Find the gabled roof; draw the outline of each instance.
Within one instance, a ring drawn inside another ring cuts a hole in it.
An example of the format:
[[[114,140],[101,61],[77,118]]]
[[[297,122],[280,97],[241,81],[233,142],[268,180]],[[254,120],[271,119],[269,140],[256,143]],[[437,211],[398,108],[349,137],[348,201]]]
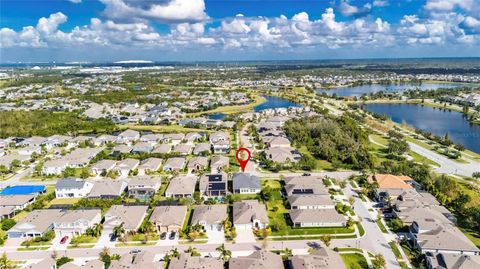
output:
[[[240,202],[234,202],[233,207],[233,224],[247,224],[252,223],[253,219],[257,219],[263,223],[268,223],[268,218],[266,208],[264,204],[260,204],[257,200],[244,200]]]
[[[83,189],[86,183],[87,182],[79,178],[63,178],[58,180],[55,186],[56,189]]]
[[[114,205],[105,213],[105,221],[104,225],[112,224],[112,225],[116,226],[122,223],[124,224],[124,228],[128,230],[137,230],[141,223],[147,212],[148,206],[130,206],[118,205]]]
[[[204,221],[208,224],[213,224],[221,222],[227,217],[227,205],[221,204],[217,205],[199,205],[195,207],[192,217],[191,222],[191,224],[196,224],[202,221]]]
[[[182,226],[185,220],[187,212],[187,206],[156,206],[150,217],[150,222],[155,223],[162,226],[168,226],[173,225]]]
[[[166,193],[179,194],[193,194],[195,190],[197,179],[195,176],[185,176],[181,177],[175,177],[171,179],[166,191]]]
[[[321,249],[316,250],[312,253],[308,255],[296,255],[291,258],[291,262],[293,269],[346,269],[346,267],[338,253],[326,248],[322,247]]]
[[[91,197],[112,196],[120,196],[126,188],[128,184],[124,181],[120,180],[101,180],[99,181],[95,181],[93,187],[91,191],[88,195],[87,197]]]
[[[257,250],[248,256],[242,257],[231,258],[229,262],[229,269],[271,269],[276,268],[280,269],[284,268],[283,262],[281,256],[266,250]]]
[[[379,189],[409,189],[413,187],[409,184],[405,182],[413,180],[410,177],[406,176],[399,176],[388,174],[373,174],[375,175],[370,175],[367,179],[368,182],[372,184],[373,183],[377,183]]]
[[[248,173],[235,173],[232,178],[233,182],[233,188],[234,190],[247,188],[250,189],[261,189],[260,178],[254,175],[252,175]]]

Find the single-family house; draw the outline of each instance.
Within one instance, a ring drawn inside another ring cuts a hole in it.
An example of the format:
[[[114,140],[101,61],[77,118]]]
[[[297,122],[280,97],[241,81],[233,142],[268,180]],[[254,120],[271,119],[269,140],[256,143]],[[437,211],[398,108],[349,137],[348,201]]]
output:
[[[260,193],[261,189],[260,178],[254,175],[247,173],[237,173],[232,176],[233,185],[233,193],[238,194],[251,194]]]
[[[172,149],[172,145],[170,144],[159,144],[153,149],[152,153],[157,154],[166,154],[170,153]]]
[[[211,164],[210,165],[211,169],[211,173],[220,173],[224,171],[229,167],[230,158],[223,156],[213,156],[211,160]]]
[[[138,131],[127,129],[119,134],[117,137],[116,141],[117,143],[130,144],[140,139],[140,134]]]
[[[93,183],[83,180],[79,178],[63,178],[58,180],[55,186],[55,192],[56,198],[81,198],[85,197],[89,194],[93,187]]]
[[[127,233],[130,232],[135,232],[139,229],[141,225],[143,220],[147,214],[148,206],[138,205],[129,206],[123,205],[114,205],[105,213],[103,227],[105,231],[113,231],[114,228],[121,225]]]
[[[106,173],[107,173],[115,167],[117,162],[115,160],[111,160],[105,159],[106,160],[101,160],[91,166],[91,172],[97,176],[106,175]]]
[[[223,204],[216,205],[199,205],[195,207],[193,213],[190,225],[196,225],[198,224],[202,226],[204,230],[209,231],[213,231],[215,230],[222,231],[223,227],[222,223],[227,217],[227,205]]]
[[[43,235],[47,232],[53,229],[53,222],[63,214],[61,210],[57,209],[42,209],[40,210],[35,210],[28,213],[27,216],[17,222],[11,229],[7,231],[8,238],[29,238],[38,237]]]
[[[195,145],[193,152],[194,155],[201,155],[206,156],[210,154],[211,150],[211,145],[207,143],[199,143]]]
[[[335,205],[333,201],[329,195],[291,195],[287,198],[291,209],[334,209]]]
[[[174,147],[173,152],[178,153],[182,155],[188,155],[192,152],[193,146],[191,144],[187,144],[181,143],[180,144],[176,144]]]
[[[117,163],[115,167],[114,166],[113,171],[116,171],[119,175],[120,178],[125,178],[129,176],[130,172],[131,172],[139,167],[140,162],[138,159],[128,158]]]
[[[209,140],[215,154],[225,154],[229,153],[230,149],[230,137],[228,133],[226,132],[221,131],[217,131],[210,134]]]
[[[146,268],[151,269],[164,269],[164,262],[155,260],[155,254],[144,250],[140,250],[142,251],[138,251],[127,253],[128,254],[123,254],[119,260],[112,260],[109,269],[142,269]]]
[[[192,157],[188,162],[187,168],[189,173],[196,173],[194,172],[205,170],[208,166],[208,157],[196,156],[194,157]]]
[[[98,180],[100,181],[95,181],[93,187],[91,191],[87,196],[87,198],[94,199],[114,199],[121,196],[127,187],[127,183],[123,180]]]
[[[142,161],[138,167],[138,175],[143,175],[155,172],[159,170],[162,164],[162,159],[158,158],[152,158],[149,158]]]
[[[200,178],[199,187],[200,195],[208,197],[214,197],[225,196],[228,191],[228,179],[226,173],[221,173],[219,174],[202,175]]]
[[[101,220],[101,209],[78,209],[76,210],[71,210],[63,211],[63,214],[57,218],[53,220],[54,229],[56,234],[61,237],[67,235],[72,235],[74,236],[84,234],[88,228],[92,228],[96,224],[100,224]]]
[[[154,147],[149,143],[145,142],[137,142],[132,148],[132,153],[135,154],[148,153],[152,152]]]
[[[375,192],[375,196],[377,200],[382,202],[384,201],[393,200],[397,198],[403,192],[408,189],[412,189],[413,179],[408,176],[399,176],[388,174],[374,174],[367,177],[367,182],[376,186]]]
[[[177,258],[172,258],[169,263],[168,269],[201,269],[224,269],[224,262],[221,258],[206,257],[192,256],[187,253],[183,253]]]
[[[321,269],[347,269],[347,268],[342,260],[341,256],[336,252],[324,247],[320,248],[321,249],[316,249],[311,253],[307,255],[296,255],[291,258],[292,269],[314,269],[312,268]]]
[[[346,220],[344,216],[340,214],[334,209],[289,209],[289,216],[293,227],[340,227],[346,225]]]
[[[266,269],[268,268],[283,269],[284,267],[282,256],[274,253],[267,250],[256,250],[251,254],[247,256],[243,256],[235,257],[231,258],[228,263],[229,269]]]
[[[430,252],[425,253],[425,262],[428,269],[476,269],[480,268],[480,256],[476,255],[472,255],[452,253],[448,253],[442,252],[438,253]]]
[[[258,202],[258,200],[244,200],[240,202],[234,202],[233,207],[233,223],[236,229],[242,230],[257,229],[262,229],[267,227],[269,222],[265,205]]]
[[[163,232],[178,232],[182,229],[187,213],[187,206],[158,206],[154,208],[154,209],[150,217],[150,222],[154,224],[158,232],[162,233]]]
[[[169,184],[165,192],[165,197],[171,198],[172,197],[176,198],[185,197],[192,197],[195,190],[197,179],[195,176],[191,175],[190,176],[186,176],[176,177],[170,180]]]
[[[142,176],[138,176],[131,179],[128,183],[128,196],[138,199],[144,200],[156,194],[160,187],[161,183],[161,179],[158,177],[152,178],[154,177]]]
[[[174,157],[167,159],[163,167],[163,170],[166,171],[172,172],[175,171],[180,171],[184,169],[185,167],[186,161],[185,157]]]

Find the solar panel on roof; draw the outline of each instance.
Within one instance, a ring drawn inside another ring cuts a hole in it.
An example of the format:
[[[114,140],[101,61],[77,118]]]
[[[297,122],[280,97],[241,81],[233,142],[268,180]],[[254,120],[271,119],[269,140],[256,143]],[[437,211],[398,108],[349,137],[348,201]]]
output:
[[[312,194],[314,193],[313,190],[314,189],[294,189],[292,193],[293,194]]]
[[[209,181],[212,182],[217,182],[222,181],[222,176],[220,175],[210,175],[209,177]]]
[[[209,188],[209,190],[213,191],[214,190],[225,190],[226,185],[225,184],[224,182],[219,182],[221,183],[210,183]]]

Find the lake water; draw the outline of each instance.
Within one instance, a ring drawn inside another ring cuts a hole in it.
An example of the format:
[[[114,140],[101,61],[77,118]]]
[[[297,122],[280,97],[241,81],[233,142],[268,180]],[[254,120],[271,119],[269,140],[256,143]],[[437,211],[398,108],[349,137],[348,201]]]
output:
[[[301,105],[282,98],[271,96],[265,96],[264,98],[266,99],[264,103],[261,104],[254,107],[254,111],[257,112],[267,109],[283,108],[294,107],[301,107]]]
[[[375,93],[380,91],[391,92],[401,92],[401,91],[417,89],[424,90],[432,90],[440,88],[454,88],[468,86],[470,84],[454,83],[403,83],[401,84],[369,84],[356,86],[346,87],[341,87],[329,89],[317,89],[317,93],[325,93],[331,96],[334,92],[338,96],[344,97],[351,96],[355,96],[359,97],[365,94],[370,95],[368,94]]]
[[[446,111],[436,108],[412,104],[366,104],[365,110],[389,116],[394,122],[407,124],[417,129],[423,130],[439,136],[444,136],[447,132],[449,137],[454,143],[463,145],[467,148],[475,152],[480,153],[480,125],[471,124],[461,113],[453,111]]]
[[[209,114],[208,117],[209,119],[220,120],[224,119],[226,116],[226,114],[222,113],[215,113],[213,114]]]

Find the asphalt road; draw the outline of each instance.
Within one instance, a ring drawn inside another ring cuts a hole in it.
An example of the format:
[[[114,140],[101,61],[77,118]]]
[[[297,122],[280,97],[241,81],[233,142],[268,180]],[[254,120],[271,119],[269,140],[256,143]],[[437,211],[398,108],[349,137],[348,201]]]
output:
[[[440,173],[461,175],[470,177],[475,172],[480,172],[480,164],[477,162],[463,163],[459,163],[452,160],[447,157],[430,150],[424,148],[416,144],[411,142],[407,142],[412,150],[417,153],[439,164],[441,166],[435,170]]]

